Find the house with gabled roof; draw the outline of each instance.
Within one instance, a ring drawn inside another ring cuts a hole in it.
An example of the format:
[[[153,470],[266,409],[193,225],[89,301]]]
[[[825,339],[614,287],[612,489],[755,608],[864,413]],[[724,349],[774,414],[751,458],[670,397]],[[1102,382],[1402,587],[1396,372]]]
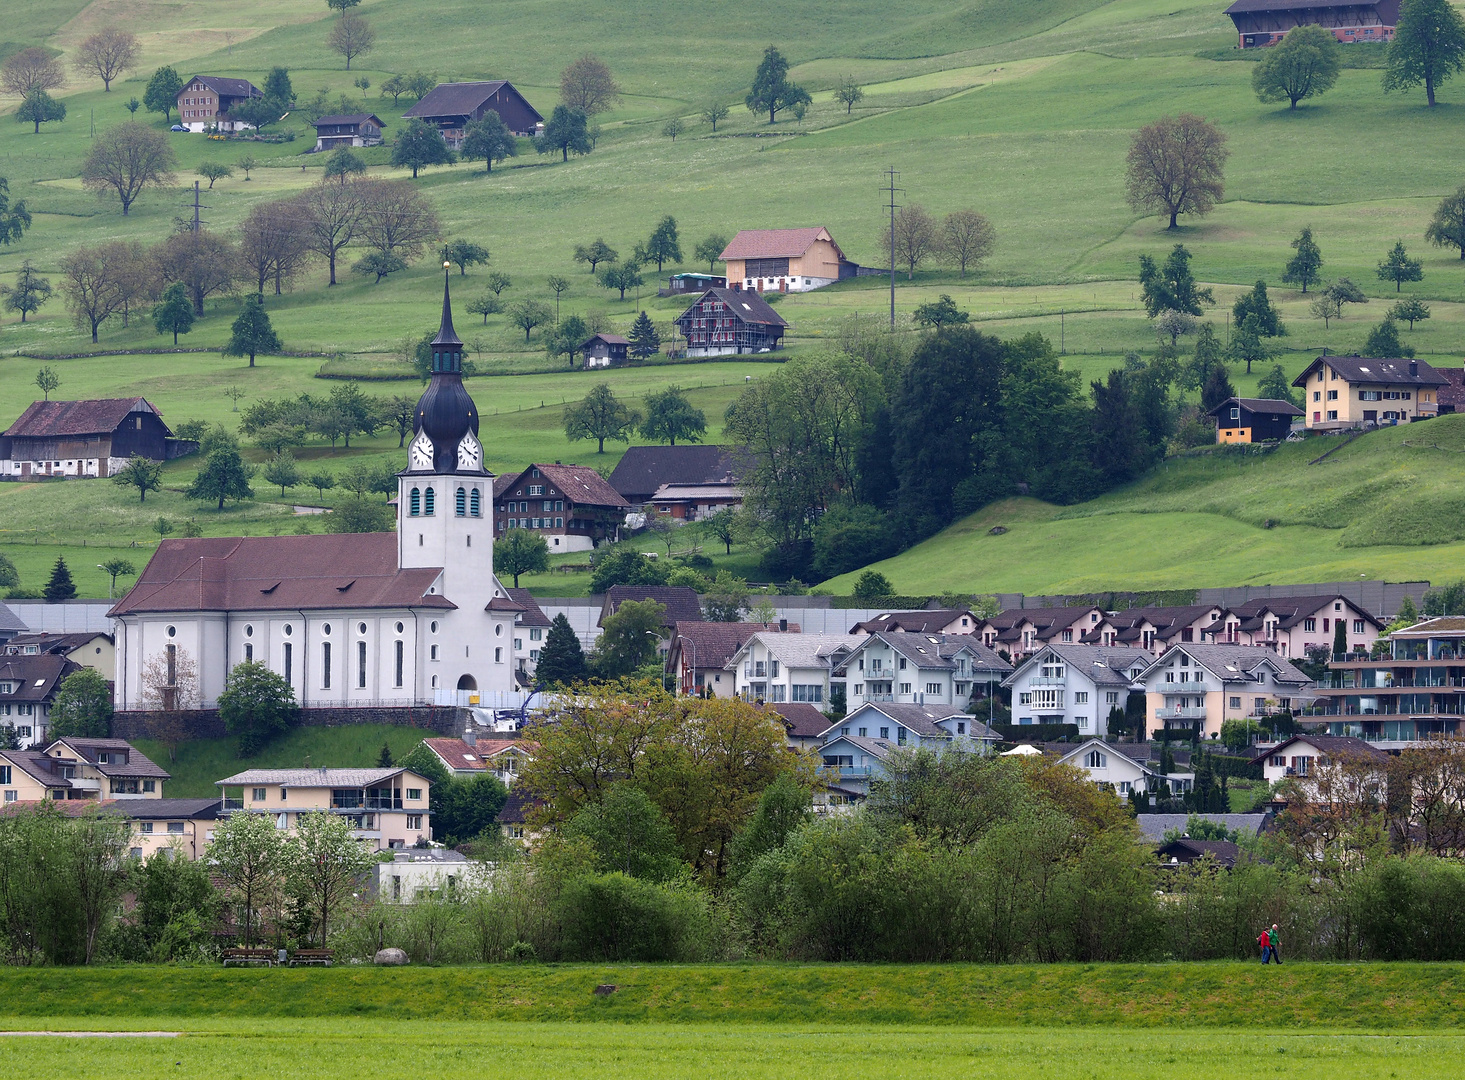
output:
[[[1048,643],[1072,644],[1081,642],[1084,635],[1097,626],[1106,613],[1100,607],[1091,606],[1076,606],[1006,609],[984,621],[977,632],[983,643],[1015,661],[1028,656]]]
[[[1329,431],[1414,421],[1439,415],[1439,391],[1449,388],[1449,381],[1429,364],[1418,359],[1325,355],[1312,362],[1291,383],[1304,391],[1305,427],[1310,430]]]
[[[765,353],[781,348],[781,338],[790,325],[755,292],[714,288],[707,290],[675,320],[679,331],[687,341],[688,356],[708,356]]]
[[[965,708],[974,697],[991,695],[1012,670],[1012,666],[970,634],[929,634],[878,630],[861,636],[860,642],[845,658],[848,692],[847,704],[851,710],[866,702],[901,702]]]
[[[784,728],[788,747],[797,750],[816,750],[822,745],[824,732],[829,728],[829,719],[816,704],[783,702],[775,704],[767,703],[761,708],[777,715]]]
[[[384,127],[384,121],[373,113],[355,113],[351,114],[333,114],[321,116],[314,124],[317,134],[316,153],[342,147],[365,147],[381,145]]]
[[[1217,420],[1217,444],[1256,443],[1283,440],[1290,434],[1294,419],[1303,416],[1303,411],[1288,401],[1273,399],[1230,397],[1209,410],[1209,415]]]
[[[798,292],[819,288],[849,277],[857,276],[858,266],[846,258],[826,228],[818,226],[792,229],[741,230],[718,256],[726,265],[726,280],[732,288],[760,292]]]
[[[1021,726],[1063,724],[1075,724],[1081,736],[1109,738],[1108,717],[1112,708],[1126,709],[1130,693],[1140,692],[1139,677],[1155,659],[1146,649],[1127,646],[1049,643],[1021,662],[1002,684],[1011,689],[1011,723]]]
[[[551,464],[533,464],[518,472],[507,473],[496,478],[493,487],[497,522],[496,537],[501,540],[512,529],[532,529],[544,536],[551,554],[591,550],[603,540],[615,538],[629,505],[594,468],[557,463]]]
[[[438,128],[445,141],[455,149],[461,146],[465,127],[471,122],[482,119],[488,111],[496,112],[510,132],[519,137],[532,137],[543,130],[544,118],[511,83],[504,80],[441,83],[403,114],[404,119],[420,119]]]
[[[975,634],[983,620],[968,609],[923,609],[915,611],[885,612],[872,619],[856,622],[850,629],[851,634],[866,634],[882,630],[934,634]]]
[[[1226,719],[1261,721],[1278,711],[1299,709],[1313,698],[1311,679],[1275,651],[1263,646],[1215,644],[1188,644],[1171,647],[1138,676],[1146,692],[1148,721],[1151,731],[1195,729],[1205,738],[1217,738]]]
[[[822,736],[828,741],[841,736],[868,737],[893,742],[898,747],[916,748],[923,746],[985,751],[1000,742],[1000,735],[962,708],[948,705],[892,702],[868,702],[851,710],[845,717],[826,726]]]
[[[176,103],[180,125],[195,133],[215,128],[221,131],[246,130],[250,125],[234,119],[230,114],[230,109],[241,102],[265,96],[249,80],[200,74],[192,76],[179,92]]]
[[[1110,743],[1101,738],[1090,738],[1066,751],[1058,758],[1059,762],[1083,770],[1094,784],[1111,790],[1120,797],[1127,798],[1132,791],[1146,792],[1164,786],[1165,777],[1151,768],[1133,752],[1133,748]]]
[[[1173,644],[1204,641],[1206,633],[1222,619],[1225,609],[1216,603],[1179,606],[1146,606],[1108,613],[1079,639],[1082,644],[1142,648],[1158,656]]]
[[[674,678],[677,694],[716,697],[735,697],[735,681],[725,666],[739,648],[756,632],[800,632],[797,623],[722,622],[680,619],[674,622],[667,645],[666,670]]]
[[[699,485],[734,486],[745,468],[734,448],[712,444],[683,444],[679,445],[629,446],[607,480],[609,484],[634,508],[649,502],[659,491],[668,486]]]
[[[1335,645],[1338,623],[1343,623],[1349,654],[1368,653],[1386,625],[1370,612],[1342,595],[1329,595],[1261,598],[1228,608],[1215,625],[1207,631],[1204,639],[1216,643],[1242,644],[1270,647],[1285,657],[1306,658],[1308,649],[1326,648],[1330,653]]]
[[[733,674],[735,694],[747,701],[772,703],[801,702],[823,706],[830,702],[832,690],[845,690],[847,657],[862,639],[853,635],[807,633],[759,632],[747,639],[730,658],[725,668]]]
[[[528,740],[489,738],[479,737],[471,725],[462,738],[432,737],[422,740],[423,745],[437,758],[451,775],[462,778],[492,775],[510,787],[526,763],[531,760],[538,745]]]
[[[351,827],[353,836],[380,850],[398,849],[432,841],[429,801],[431,782],[419,774],[403,767],[370,768],[249,769],[217,781],[222,800],[221,817],[242,813],[268,815],[282,831],[294,829],[303,815],[324,812],[343,817]]]
[[[1240,49],[1268,47],[1282,41],[1288,31],[1299,26],[1316,25],[1328,30],[1340,43],[1385,42],[1392,40],[1402,0],[1235,0],[1224,13],[1232,19]]]
[[[583,369],[605,368],[624,365],[628,360],[629,339],[621,335],[605,332],[597,332],[579,345],[578,349],[582,357],[582,365]]]
[[[198,450],[198,442],[175,439],[156,408],[143,397],[76,401],[33,402],[0,437],[0,478],[26,478],[34,476],[104,477],[117,473],[134,454],[154,461],[170,460]]]
[[[80,665],[63,655],[52,653],[43,653],[35,655],[0,656],[0,726],[10,728],[19,746],[27,748],[47,743],[50,713],[61,684],[68,676],[81,669]]]
[[[597,627],[603,627],[607,619],[618,612],[622,604],[631,601],[639,602],[652,601],[665,607],[662,624],[663,628],[669,632],[680,622],[695,623],[703,620],[700,595],[689,586],[661,586],[617,585],[611,587],[604,595],[601,613],[597,623]]]
[[[530,590],[522,588],[508,588],[507,592],[510,599],[522,609],[515,617],[514,632],[514,657],[516,673],[522,685],[532,686],[540,652],[552,621],[540,607]]]

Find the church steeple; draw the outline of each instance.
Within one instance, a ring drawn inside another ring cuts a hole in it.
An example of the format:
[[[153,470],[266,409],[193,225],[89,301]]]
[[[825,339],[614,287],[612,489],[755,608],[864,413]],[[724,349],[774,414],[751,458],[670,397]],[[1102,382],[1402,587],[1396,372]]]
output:
[[[475,405],[462,383],[462,364],[463,344],[456,334],[452,322],[449,283],[450,263],[444,262],[444,291],[440,329],[431,343],[431,379],[417,406],[407,471],[411,473],[461,473],[483,475],[482,450],[477,438],[478,416]]]

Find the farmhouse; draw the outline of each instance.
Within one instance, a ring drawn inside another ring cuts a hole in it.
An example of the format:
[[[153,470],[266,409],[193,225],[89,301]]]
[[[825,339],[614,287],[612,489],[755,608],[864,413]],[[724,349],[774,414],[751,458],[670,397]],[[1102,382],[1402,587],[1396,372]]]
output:
[[[684,523],[705,520],[723,509],[736,509],[742,505],[744,494],[742,489],[730,483],[695,485],[671,484],[661,485],[649,502],[649,506],[656,514],[677,523]]]
[[[369,114],[339,114],[322,116],[315,123],[317,134],[316,152],[331,150],[341,147],[366,147],[380,145],[385,122],[375,115]]]
[[[709,289],[675,320],[680,332],[687,340],[688,356],[708,356],[770,352],[779,349],[782,336],[789,324],[755,293],[724,289]]]
[[[698,444],[685,444],[672,446],[632,446],[627,449],[609,478],[610,485],[634,508],[649,502],[666,485],[732,485],[737,481],[738,466],[732,449],[720,445]]]
[[[1240,48],[1265,47],[1279,42],[1291,28],[1303,25],[1318,25],[1330,30],[1337,40],[1344,43],[1392,41],[1402,0],[1351,0],[1236,0],[1224,11],[1234,22]]]
[[[588,551],[603,540],[614,537],[628,507],[626,501],[593,468],[555,463],[531,465],[522,471],[501,476],[494,482],[494,497],[499,517],[496,533],[500,539],[511,529],[532,529],[544,535],[552,554],[573,551]]]
[[[1289,402],[1280,400],[1232,397],[1213,408],[1209,414],[1217,419],[1217,442],[1221,444],[1278,441],[1287,437],[1291,430],[1293,418],[1303,416],[1303,411]]]
[[[143,398],[34,402],[0,437],[0,477],[24,479],[35,476],[103,477],[115,474],[134,454],[156,461],[168,460],[197,451],[197,442],[175,439],[156,408]]]
[[[1321,356],[1291,382],[1305,391],[1306,427],[1313,430],[1329,431],[1381,424],[1393,424],[1437,416],[1439,410],[1438,391],[1449,384],[1448,380],[1427,363],[1415,359],[1393,358],[1370,358],[1353,356]]]
[[[482,119],[487,112],[494,110],[513,135],[530,138],[543,129],[543,118],[511,83],[501,80],[491,81],[448,83],[438,85],[403,115],[404,119],[418,118],[438,127],[445,141],[455,149],[461,146],[466,124]]]
[[[809,291],[858,274],[858,266],[846,259],[826,228],[821,227],[777,230],[745,230],[738,233],[719,256],[726,263],[726,281],[736,290],[788,292]]]
[[[181,125],[196,133],[213,128],[223,131],[241,130],[250,126],[228,116],[230,108],[242,101],[263,97],[263,93],[248,80],[205,75],[196,75],[189,79],[176,99]]]
[[[587,369],[620,366],[627,363],[629,340],[623,336],[607,333],[596,333],[578,347],[582,357],[582,366]]]

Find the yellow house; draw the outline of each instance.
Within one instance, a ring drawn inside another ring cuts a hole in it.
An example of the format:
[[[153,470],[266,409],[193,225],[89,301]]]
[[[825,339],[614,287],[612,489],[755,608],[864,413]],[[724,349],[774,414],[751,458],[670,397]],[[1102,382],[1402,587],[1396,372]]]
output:
[[[1257,720],[1287,708],[1296,709],[1312,697],[1310,678],[1268,647],[1224,644],[1186,644],[1170,647],[1138,677],[1145,690],[1150,731],[1199,729],[1202,737],[1217,738],[1226,719]]]
[[[726,263],[726,279],[728,288],[762,292],[799,292],[818,288],[857,274],[858,266],[846,259],[826,228],[822,226],[779,230],[744,230],[739,232],[719,256]]]
[[[61,633],[42,633],[18,634],[0,646],[0,653],[11,656],[54,654],[63,656],[77,664],[95,669],[110,681],[115,677],[115,641],[110,634],[97,632]]]
[[[1305,425],[1308,429],[1328,431],[1382,424],[1404,423],[1439,415],[1438,390],[1448,384],[1448,380],[1424,361],[1399,358],[1371,358],[1354,356],[1322,356],[1310,364],[1291,384],[1304,390]]]
[[[0,750],[0,801],[11,803],[49,799],[62,800],[161,800],[163,783],[170,775],[122,739],[87,739],[69,737],[54,741],[43,750]]]
[[[242,812],[273,815],[280,829],[294,828],[302,813],[324,810],[351,818],[356,838],[374,842],[378,850],[397,849],[432,840],[429,804],[430,780],[408,769],[390,768],[250,769],[217,782],[222,796],[221,816]]]
[[[127,815],[132,827],[131,855],[142,860],[160,849],[173,848],[183,857],[194,860],[202,857],[212,839],[214,828],[219,817],[220,802],[219,798],[133,800],[109,804],[109,808]]]

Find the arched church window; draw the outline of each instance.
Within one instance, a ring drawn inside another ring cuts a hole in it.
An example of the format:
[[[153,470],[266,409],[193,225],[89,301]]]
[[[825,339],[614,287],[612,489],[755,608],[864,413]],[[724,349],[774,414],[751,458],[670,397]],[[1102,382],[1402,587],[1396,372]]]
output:
[[[421,509],[421,490],[415,487],[411,490],[409,499],[410,511],[410,516],[419,516]]]
[[[425,490],[424,499],[424,516],[434,516],[435,508],[435,490],[430,487]]]
[[[480,489],[473,488],[470,494],[470,512],[471,516],[477,517],[481,516],[481,498]]]
[[[460,486],[456,491],[455,504],[455,515],[461,517],[466,515],[466,501],[467,503],[466,490]]]

